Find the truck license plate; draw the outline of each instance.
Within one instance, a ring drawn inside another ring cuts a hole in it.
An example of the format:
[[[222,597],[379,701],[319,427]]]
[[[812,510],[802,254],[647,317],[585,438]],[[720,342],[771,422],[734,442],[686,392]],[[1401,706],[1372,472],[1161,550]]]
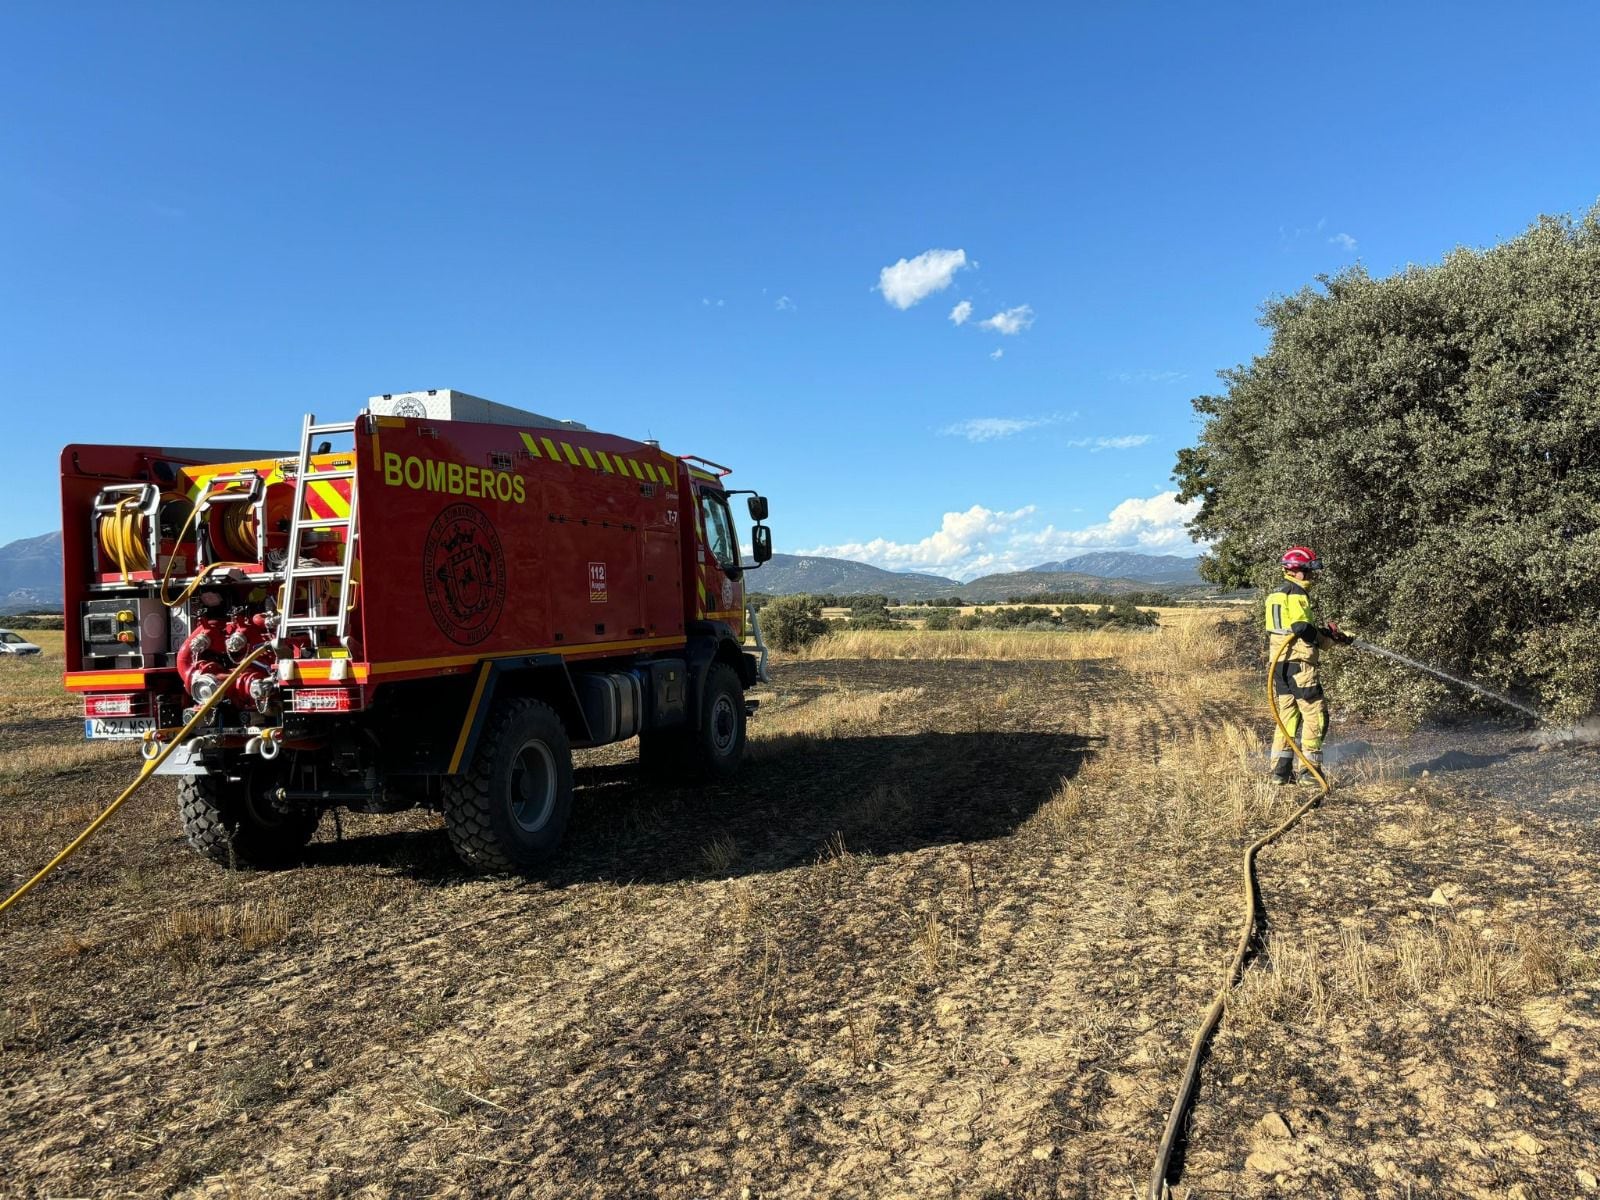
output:
[[[145,732],[156,729],[156,723],[153,717],[126,717],[122,718],[85,718],[85,737],[89,739],[116,739],[129,740],[142,738]]]

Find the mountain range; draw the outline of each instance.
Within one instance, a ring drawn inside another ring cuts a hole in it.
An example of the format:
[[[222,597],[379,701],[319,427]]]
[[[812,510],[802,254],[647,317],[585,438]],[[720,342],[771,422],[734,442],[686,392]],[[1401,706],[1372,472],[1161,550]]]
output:
[[[1014,595],[1069,591],[1114,594],[1138,591],[1171,591],[1205,586],[1197,573],[1194,560],[1168,555],[1156,556],[1127,552],[1097,552],[1023,571],[993,574],[965,582],[930,574],[893,572],[854,561],[823,557],[775,554],[770,562],[749,576],[748,589],[774,595],[799,593],[855,595],[880,594],[909,601],[955,596],[974,602],[998,602]]]
[[[1046,563],[1030,568],[1029,572],[1071,572],[1095,576],[1136,580],[1145,583],[1168,583],[1189,586],[1200,586],[1203,582],[1197,570],[1197,558],[1172,555],[1151,555],[1134,552],[1105,551],[1088,553],[1063,561]]]
[[[53,532],[41,536],[18,540],[0,547],[0,612],[47,611],[59,610],[62,604],[62,564],[61,533]]]
[[[1127,552],[1096,552],[1022,571],[994,574],[966,582],[931,574],[894,572],[855,561],[824,557],[775,554],[770,562],[747,576],[749,589],[770,594],[825,593],[848,595],[880,594],[911,601],[958,595],[972,602],[998,602],[1014,595],[1068,591],[1116,594],[1135,591],[1176,590],[1203,586],[1192,559],[1169,555],[1149,555]],[[0,612],[58,611],[62,603],[61,536],[58,532],[12,542],[0,548]]]

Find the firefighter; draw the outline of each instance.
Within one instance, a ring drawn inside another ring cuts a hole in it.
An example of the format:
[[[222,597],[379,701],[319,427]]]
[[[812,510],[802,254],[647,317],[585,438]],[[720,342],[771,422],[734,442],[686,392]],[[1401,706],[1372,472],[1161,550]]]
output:
[[[1292,643],[1278,662],[1273,682],[1278,712],[1290,735],[1297,740],[1306,757],[1320,769],[1328,716],[1319,670],[1319,653],[1325,646],[1347,644],[1354,640],[1331,621],[1318,626],[1310,593],[1322,564],[1310,547],[1295,545],[1282,555],[1283,582],[1266,596],[1265,624],[1269,639],[1269,656],[1275,660],[1285,638]],[[1294,755],[1280,728],[1274,732],[1272,778],[1281,785],[1294,783]],[[1309,772],[1303,772],[1301,779],[1315,780]]]

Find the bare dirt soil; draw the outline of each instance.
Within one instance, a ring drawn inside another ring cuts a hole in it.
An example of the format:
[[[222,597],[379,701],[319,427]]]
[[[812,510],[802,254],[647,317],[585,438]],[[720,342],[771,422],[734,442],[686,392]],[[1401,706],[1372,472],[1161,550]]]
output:
[[[1263,719],[1254,677],[1158,633],[1124,655],[1053,661],[875,659],[781,661],[754,723],[748,769],[725,788],[671,789],[641,777],[630,746],[585,754],[568,851],[542,880],[477,878],[456,865],[434,816],[329,818],[301,867],[230,875],[191,855],[178,832],[171,783],[154,782],[100,838],[0,923],[0,1195],[497,1195],[539,1197],[1133,1197],[1142,1186],[1189,1040],[1237,934],[1238,849],[1289,812],[1298,797],[1260,782]],[[1333,798],[1260,860],[1269,927],[1206,1066],[1176,1190],[1180,1196],[1569,1196],[1600,1186],[1599,841],[1592,818],[1481,791],[1446,769],[1421,776],[1369,735]],[[67,703],[13,672],[0,677],[0,886],[9,892],[132,777],[129,757],[82,759]],[[1530,752],[1593,772],[1585,750]]]

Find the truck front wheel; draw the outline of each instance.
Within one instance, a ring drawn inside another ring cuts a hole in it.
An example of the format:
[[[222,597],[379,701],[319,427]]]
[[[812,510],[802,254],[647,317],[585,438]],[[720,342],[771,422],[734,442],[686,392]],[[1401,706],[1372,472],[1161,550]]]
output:
[[[314,810],[280,811],[270,800],[269,790],[279,785],[277,773],[250,762],[237,764],[238,778],[222,773],[182,776],[179,782],[180,817],[187,840],[202,855],[227,867],[274,867],[296,860],[317,830],[321,814]]]
[[[443,809],[448,836],[458,856],[469,865],[495,871],[528,871],[550,858],[561,842],[572,808],[573,778],[570,742],[559,716],[547,705],[531,698],[518,698],[501,705],[483,736],[469,769],[445,781]]]
[[[699,712],[699,728],[691,730],[676,729],[646,732],[641,738],[641,762],[646,771],[666,777],[681,776],[713,780],[725,779],[736,772],[742,760],[746,737],[746,715],[743,689],[737,671],[726,663],[716,662],[708,669]]]

